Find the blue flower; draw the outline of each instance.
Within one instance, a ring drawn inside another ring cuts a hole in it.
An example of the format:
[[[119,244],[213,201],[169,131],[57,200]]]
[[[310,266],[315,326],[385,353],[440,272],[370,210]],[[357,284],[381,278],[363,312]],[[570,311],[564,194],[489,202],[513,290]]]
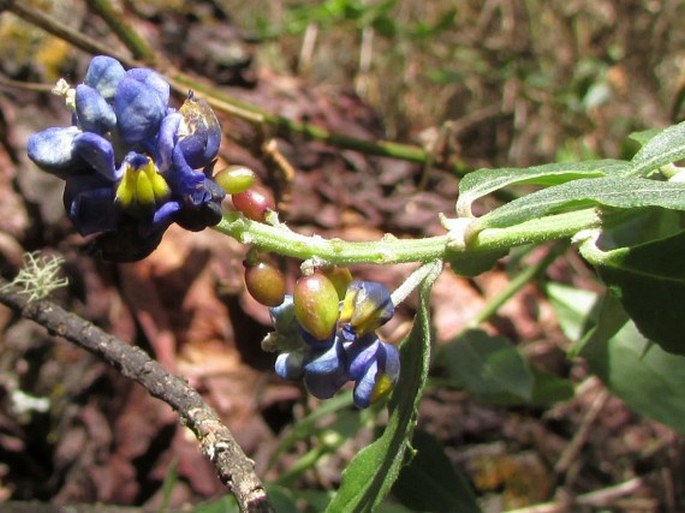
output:
[[[188,230],[197,231],[218,223],[221,218],[221,202],[226,193],[211,180],[213,164],[218,152],[221,131],[217,118],[206,102],[195,99],[191,92],[179,110],[169,107],[170,89],[163,77],[151,69],[135,68],[126,71],[118,61],[105,55],[92,58],[83,83],[66,92],[67,104],[73,111],[72,126],[48,128],[30,136],[27,147],[28,156],[41,168],[65,180],[64,204],[68,215],[77,230],[84,236],[95,234],[94,246],[105,258],[117,261],[132,261],[145,257],[158,245],[165,230],[174,222]]]
[[[399,353],[396,347],[380,340],[374,330],[391,318],[394,308],[388,290],[379,283],[367,281],[354,281],[349,285],[344,300],[340,303],[341,314],[335,331],[329,340],[319,341],[307,333],[296,321],[292,296],[287,295],[282,305],[269,309],[275,331],[267,336],[263,344],[265,348],[280,351],[275,364],[275,371],[282,378],[292,380],[302,380],[311,394],[322,399],[330,398],[347,382],[354,381],[353,400],[356,407],[365,408],[375,403],[390,393],[399,379],[400,369]]]

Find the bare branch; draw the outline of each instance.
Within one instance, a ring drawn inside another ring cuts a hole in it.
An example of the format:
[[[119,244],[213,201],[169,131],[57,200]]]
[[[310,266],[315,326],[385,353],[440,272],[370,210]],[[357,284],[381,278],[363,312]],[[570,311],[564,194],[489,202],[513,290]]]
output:
[[[19,288],[0,279],[0,302],[23,316],[45,327],[50,333],[61,337],[94,354],[118,370],[123,375],[140,383],[150,394],[171,406],[179,415],[182,422],[193,431],[201,445],[202,451],[213,463],[222,482],[228,486],[235,496],[243,513],[268,513],[273,512],[263,485],[254,470],[254,464],[244,453],[229,430],[222,422],[214,410],[205,403],[200,394],[180,378],[171,374],[142,350],[111,335],[89,322],[49,301],[29,301],[28,296]]]

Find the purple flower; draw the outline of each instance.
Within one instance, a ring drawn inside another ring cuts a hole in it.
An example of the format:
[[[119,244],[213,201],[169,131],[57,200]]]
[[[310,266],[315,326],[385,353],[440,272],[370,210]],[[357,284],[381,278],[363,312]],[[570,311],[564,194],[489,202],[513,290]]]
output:
[[[353,400],[356,407],[365,408],[389,394],[399,379],[400,369],[399,353],[396,347],[380,340],[374,330],[391,317],[394,310],[389,292],[380,283],[365,281],[354,281],[349,285],[345,299],[340,303],[341,314],[333,336],[325,341],[319,341],[310,335],[300,326],[295,317],[292,296],[287,296],[281,305],[270,309],[271,316],[275,331],[267,337],[269,347],[280,351],[275,364],[275,372],[284,379],[302,380],[311,394],[322,399],[330,398],[347,382],[354,381]]]
[[[221,134],[219,123],[210,107],[190,94],[179,110],[169,107],[169,86],[160,74],[146,68],[124,69],[117,60],[105,56],[92,58],[83,83],[72,90],[72,126],[49,128],[30,136],[27,147],[28,155],[40,168],[65,180],[64,204],[67,214],[81,235],[95,234],[95,247],[105,258],[117,261],[132,261],[145,257],[158,245],[165,230],[174,222],[189,230],[198,231],[221,220],[221,201],[225,194],[211,179],[212,167],[218,151]]]

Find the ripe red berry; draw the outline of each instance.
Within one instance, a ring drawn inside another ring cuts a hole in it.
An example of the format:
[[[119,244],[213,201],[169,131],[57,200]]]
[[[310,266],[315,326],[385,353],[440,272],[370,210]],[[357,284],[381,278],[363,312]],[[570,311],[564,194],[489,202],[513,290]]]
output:
[[[279,306],[284,300],[286,288],[285,279],[283,273],[271,263],[262,261],[255,264],[246,266],[244,276],[245,283],[248,291],[253,298],[260,303],[266,306],[272,307]]]
[[[339,301],[338,294],[332,282],[321,272],[316,272],[310,275],[301,277],[297,282],[293,294],[294,310],[296,318],[304,330],[318,340],[325,340],[329,338],[335,329],[339,313]]]
[[[271,194],[264,188],[260,186],[256,186],[237,194],[232,195],[233,206],[246,217],[255,221],[264,222],[267,212],[275,210],[275,203]]]

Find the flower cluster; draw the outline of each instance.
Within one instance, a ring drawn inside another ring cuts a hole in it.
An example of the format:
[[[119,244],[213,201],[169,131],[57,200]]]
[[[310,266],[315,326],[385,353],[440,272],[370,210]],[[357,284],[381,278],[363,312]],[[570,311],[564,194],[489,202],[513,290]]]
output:
[[[271,308],[270,312],[275,331],[267,336],[262,345],[267,349],[280,351],[275,364],[276,373],[284,379],[302,380],[310,393],[321,399],[330,398],[348,381],[354,381],[353,400],[356,407],[365,408],[389,394],[397,382],[400,371],[399,352],[395,346],[380,340],[375,330],[393,316],[394,308],[387,288],[376,282],[354,280],[348,285],[342,301],[337,304],[337,317],[331,334],[322,340],[304,327],[297,306],[297,297],[287,295],[281,305]]]
[[[67,98],[67,106],[73,111],[72,126],[48,128],[31,136],[28,142],[28,155],[40,168],[65,180],[64,203],[67,213],[77,230],[83,235],[97,234],[94,247],[108,260],[131,261],[145,257],[158,245],[165,230],[174,222],[189,230],[197,231],[218,223],[221,218],[221,202],[225,192],[211,180],[211,173],[222,136],[218,120],[207,103],[196,99],[190,94],[179,110],[169,106],[170,87],[163,77],[151,69],[135,68],[126,71],[117,60],[104,56],[97,56],[91,61],[83,83],[71,89],[64,82],[61,93]]]

